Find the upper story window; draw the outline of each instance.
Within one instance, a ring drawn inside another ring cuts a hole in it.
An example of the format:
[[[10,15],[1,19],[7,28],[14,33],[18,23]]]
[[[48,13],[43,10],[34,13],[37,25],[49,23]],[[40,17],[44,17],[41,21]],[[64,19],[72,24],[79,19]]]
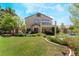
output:
[[[48,19],[43,19],[42,22],[43,25],[51,25],[51,21]]]
[[[42,22],[52,22],[48,19],[43,19]]]
[[[34,19],[33,22],[33,24],[39,24],[39,26],[41,22],[42,25],[51,25],[51,21],[47,19],[42,19],[44,20],[38,19]]]
[[[34,19],[33,22],[33,24],[40,24],[40,19]]]
[[[42,22],[42,25],[51,25],[51,23],[49,22]]]

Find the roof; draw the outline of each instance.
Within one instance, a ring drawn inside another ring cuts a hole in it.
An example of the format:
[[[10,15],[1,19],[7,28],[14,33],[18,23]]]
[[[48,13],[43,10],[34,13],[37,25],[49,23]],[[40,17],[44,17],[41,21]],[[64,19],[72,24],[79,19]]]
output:
[[[52,19],[52,18],[41,13],[37,13],[30,16],[26,17],[25,18],[25,19],[35,15],[39,15],[37,16],[42,15],[43,15],[51,19]]]

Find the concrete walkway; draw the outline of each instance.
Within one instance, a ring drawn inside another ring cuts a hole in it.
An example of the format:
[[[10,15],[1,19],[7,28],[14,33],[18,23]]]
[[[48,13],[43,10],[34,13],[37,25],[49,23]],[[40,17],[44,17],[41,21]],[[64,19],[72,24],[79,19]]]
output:
[[[71,51],[73,50],[68,47],[63,45],[62,45],[49,41],[46,37],[45,39],[48,43],[60,46],[64,47],[62,48],[67,48],[69,51],[70,52],[66,55],[69,56],[75,56],[74,51]]]
[[[67,56],[75,56],[74,51],[72,51],[69,47],[69,55]]]

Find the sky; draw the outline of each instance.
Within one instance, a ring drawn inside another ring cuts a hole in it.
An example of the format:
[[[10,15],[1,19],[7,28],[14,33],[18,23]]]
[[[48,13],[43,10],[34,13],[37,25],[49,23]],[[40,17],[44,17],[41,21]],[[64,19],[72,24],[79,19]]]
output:
[[[59,24],[64,23],[66,25],[72,25],[72,24],[69,18],[70,16],[70,14],[68,10],[70,4],[62,3],[0,3],[0,5],[2,8],[6,8],[10,7],[15,10],[16,14],[19,16],[24,19],[24,18],[32,15],[39,12],[48,16],[52,18],[53,20],[52,19],[53,23],[55,21],[57,21],[57,25],[61,25]]]

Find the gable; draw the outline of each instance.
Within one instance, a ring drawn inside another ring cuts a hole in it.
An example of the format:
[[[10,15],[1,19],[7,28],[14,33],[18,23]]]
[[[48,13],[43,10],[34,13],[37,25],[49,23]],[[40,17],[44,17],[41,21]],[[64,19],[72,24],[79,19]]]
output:
[[[49,19],[53,19],[52,18],[41,13],[37,13],[31,16],[26,17],[25,19],[27,19],[33,17],[39,17],[37,18],[44,17]]]
[[[50,17],[40,13],[38,13],[31,16],[27,17],[26,17],[25,21],[26,25],[30,28],[33,24],[38,24],[39,25],[42,20],[42,24],[45,25],[52,25],[52,18],[50,18]]]

